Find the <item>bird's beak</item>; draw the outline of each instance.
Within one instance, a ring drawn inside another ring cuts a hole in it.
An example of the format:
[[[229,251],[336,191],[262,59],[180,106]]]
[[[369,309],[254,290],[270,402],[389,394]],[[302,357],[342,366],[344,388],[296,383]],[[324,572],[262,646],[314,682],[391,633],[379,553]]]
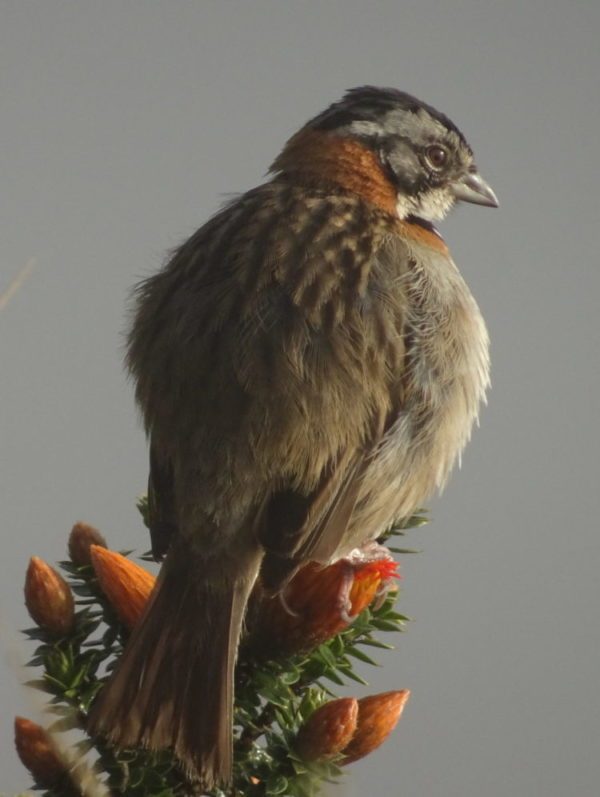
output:
[[[452,184],[451,187],[454,196],[459,200],[489,207],[499,207],[499,202],[494,192],[487,182],[480,176],[478,172],[471,172]]]

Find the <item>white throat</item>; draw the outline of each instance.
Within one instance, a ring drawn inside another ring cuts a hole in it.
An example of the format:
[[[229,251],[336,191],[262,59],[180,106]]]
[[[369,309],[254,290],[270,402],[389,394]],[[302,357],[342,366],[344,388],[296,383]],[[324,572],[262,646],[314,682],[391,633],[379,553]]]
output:
[[[455,200],[451,193],[446,189],[442,188],[431,189],[416,197],[410,197],[401,193],[397,194],[396,210],[399,218],[404,219],[410,216],[415,216],[430,222],[438,221],[443,219],[454,205]]]

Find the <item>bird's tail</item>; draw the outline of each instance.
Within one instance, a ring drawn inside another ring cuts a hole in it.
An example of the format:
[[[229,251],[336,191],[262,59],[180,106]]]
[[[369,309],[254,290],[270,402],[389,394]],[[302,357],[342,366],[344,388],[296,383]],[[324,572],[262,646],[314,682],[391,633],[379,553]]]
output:
[[[241,573],[238,559],[236,579],[226,574],[222,564],[191,557],[185,550],[174,547],[165,561],[149,604],[139,625],[135,628],[114,674],[99,695],[90,713],[89,728],[91,733],[107,737],[118,747],[143,746],[152,749],[171,748],[189,773],[199,778],[205,788],[230,782],[232,767],[232,727],[234,666],[246,606],[259,566],[258,556],[250,557]]]

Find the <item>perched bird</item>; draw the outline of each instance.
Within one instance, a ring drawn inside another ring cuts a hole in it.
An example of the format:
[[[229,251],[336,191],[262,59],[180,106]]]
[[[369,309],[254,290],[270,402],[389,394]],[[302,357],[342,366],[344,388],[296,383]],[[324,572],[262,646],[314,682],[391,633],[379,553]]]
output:
[[[303,562],[331,563],[411,513],[445,480],[468,439],[488,383],[488,336],[480,312],[432,222],[443,218],[458,200],[494,207],[498,200],[475,166],[473,152],[461,132],[445,115],[397,89],[354,88],[292,136],[272,165],[268,181],[231,202],[189,238],[161,271],[140,284],[127,357],[150,442],[149,511],[154,555],[165,560],[147,611],[130,639],[116,671],[92,708],[89,728],[123,746],[169,747],[206,788],[231,778],[233,673],[247,600],[258,578],[267,593],[278,594]]]

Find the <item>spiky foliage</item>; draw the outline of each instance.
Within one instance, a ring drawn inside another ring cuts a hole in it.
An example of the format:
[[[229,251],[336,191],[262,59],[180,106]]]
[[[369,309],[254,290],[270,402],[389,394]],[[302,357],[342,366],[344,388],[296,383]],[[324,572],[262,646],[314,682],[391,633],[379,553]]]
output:
[[[41,675],[27,684],[49,694],[49,711],[58,717],[48,729],[51,734],[78,727],[82,736],[71,756],[71,771],[76,770],[78,759],[95,749],[95,770],[112,794],[133,797],[171,797],[206,794],[210,797],[309,797],[319,793],[322,783],[340,779],[343,754],[304,759],[295,748],[299,732],[316,709],[333,698],[333,688],[353,682],[366,686],[366,681],[356,670],[356,664],[377,665],[369,652],[393,647],[380,636],[401,631],[408,618],[394,610],[398,589],[389,590],[362,611],[342,631],[310,650],[273,658],[249,644],[242,648],[237,667],[236,683],[234,781],[227,791],[216,789],[206,793],[188,780],[169,751],[158,753],[141,750],[117,750],[84,732],[89,707],[119,658],[130,630],[122,623],[123,614],[110,605],[89,559],[84,564],[64,560],[58,563],[75,597],[76,610],[70,631],[61,637],[37,626],[23,633],[39,643],[29,665],[41,669]],[[400,527],[392,528],[385,536],[386,542],[427,521],[421,511]],[[35,786],[44,789],[45,797],[62,797],[73,794],[72,785],[51,786],[38,780]],[[142,516],[146,515],[143,500],[139,506]]]

